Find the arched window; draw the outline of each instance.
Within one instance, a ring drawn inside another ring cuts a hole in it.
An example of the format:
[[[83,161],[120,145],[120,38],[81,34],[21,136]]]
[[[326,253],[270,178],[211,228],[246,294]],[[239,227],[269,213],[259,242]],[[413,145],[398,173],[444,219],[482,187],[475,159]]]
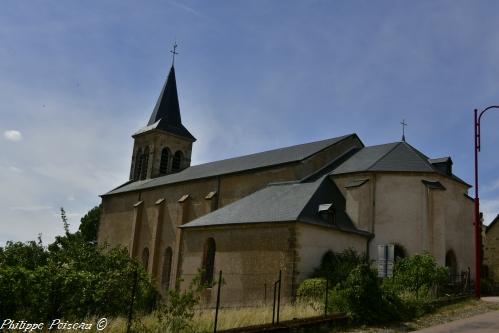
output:
[[[142,152],[140,148],[136,153],[134,165],[133,179],[134,181],[139,180],[140,175],[141,171],[141,166]]]
[[[406,252],[403,246],[402,246],[398,244],[394,244],[394,260],[397,261],[402,259],[406,257]]]
[[[216,249],[215,242],[213,238],[208,238],[205,243],[204,248],[202,267],[203,273],[201,282],[204,284],[211,285],[213,282],[215,255]]]
[[[142,154],[141,165],[141,172],[140,179],[146,179],[147,175],[148,164],[149,156],[149,149],[147,146],[144,150],[144,153]]]
[[[144,266],[146,271],[147,271],[148,267],[149,257],[149,251],[147,247],[146,246],[143,250],[142,255],[142,262]]]
[[[457,275],[457,262],[456,257],[453,250],[448,250],[446,254],[445,261],[445,266],[448,267],[449,271],[449,275],[451,276],[451,279]]]
[[[180,171],[181,165],[183,159],[183,155],[181,151],[177,151],[174,155],[173,157],[172,166],[172,172],[176,172]]]
[[[166,147],[162,149],[161,155],[160,166],[159,171],[160,175],[166,175],[168,172],[168,166],[170,155],[170,150]]]
[[[170,280],[171,274],[172,254],[172,250],[171,247],[168,247],[165,251],[164,256],[162,272],[162,277],[161,281],[162,289],[166,291],[169,289]]]

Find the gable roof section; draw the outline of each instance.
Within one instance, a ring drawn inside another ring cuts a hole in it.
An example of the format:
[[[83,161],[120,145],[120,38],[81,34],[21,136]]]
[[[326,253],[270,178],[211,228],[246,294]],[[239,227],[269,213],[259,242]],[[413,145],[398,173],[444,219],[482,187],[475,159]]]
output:
[[[169,184],[186,181],[245,171],[282,164],[300,161],[305,159],[323,150],[348,138],[356,136],[356,134],[350,134],[344,136],[303,144],[242,156],[213,162],[192,166],[176,173],[156,178],[140,181],[126,183],[103,195],[108,195],[154,187]]]
[[[192,221],[182,226],[183,228],[232,224],[275,222],[284,222],[297,220],[310,199],[321,183],[319,182],[301,184],[299,183],[288,184],[287,183],[270,185],[230,204]]]
[[[339,174],[366,171],[407,171],[430,172],[434,172],[435,170],[428,161],[428,158],[416,150],[411,146],[404,142],[396,142],[387,144],[365,147],[361,149],[348,160],[333,171],[333,174]]]
[[[455,175],[449,175],[445,174],[431,163],[432,160],[410,145],[405,142],[395,142],[386,144],[366,147],[362,148],[351,157],[333,171],[330,175],[336,175],[349,173],[374,171],[397,172],[435,172],[451,178],[470,187],[471,186]]]
[[[499,213],[494,220],[487,226],[486,227],[486,233],[488,233],[491,228],[494,227],[499,220]]]
[[[327,177],[323,177],[313,182],[301,183],[284,183],[270,185],[230,204],[181,226],[181,228],[211,227],[213,226],[247,224],[286,222],[298,221],[306,223],[326,226],[340,230],[368,236],[370,233],[356,229],[353,223],[345,212],[345,200],[333,181]],[[320,218],[318,210],[320,204],[332,204],[335,212],[335,224],[329,223]]]

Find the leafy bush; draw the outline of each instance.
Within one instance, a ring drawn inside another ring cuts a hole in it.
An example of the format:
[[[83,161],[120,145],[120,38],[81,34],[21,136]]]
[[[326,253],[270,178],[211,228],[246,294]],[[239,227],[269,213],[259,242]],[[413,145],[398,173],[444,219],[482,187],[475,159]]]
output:
[[[130,258],[125,249],[108,249],[99,247],[83,238],[81,233],[70,234],[63,209],[62,212],[65,235],[57,237],[55,242],[44,248],[41,242],[8,242],[4,248],[0,248],[0,313],[3,318],[22,318],[29,321],[46,321],[55,318],[63,318],[67,320],[80,320],[88,316],[98,315],[115,316],[127,314],[135,271],[137,269],[138,283],[134,308],[139,311],[150,311],[157,297],[150,280],[143,267]]]
[[[485,295],[492,295],[494,291],[494,288],[493,283],[490,279],[484,278],[483,277],[480,281],[480,285],[481,293]]]
[[[448,272],[447,268],[438,266],[435,261],[434,257],[426,253],[405,258],[397,262],[394,267],[393,277],[385,280],[385,287],[401,295],[411,293],[415,294],[416,298],[425,297],[433,298],[437,295],[440,289],[448,281]]]
[[[365,264],[367,260],[364,254],[359,254],[353,249],[347,249],[340,253],[336,253],[331,251],[326,252],[323,256],[319,267],[315,269],[312,275],[313,278],[323,278],[327,279],[332,287],[336,286],[339,282],[345,281],[351,271],[360,264]]]
[[[323,278],[310,278],[312,279],[307,279],[303,281],[300,285],[297,290],[297,295],[298,299],[304,302],[308,303],[320,301],[323,301],[326,288],[326,280]]]
[[[402,319],[404,312],[404,308],[402,303],[398,297],[393,293],[387,290],[382,289],[376,271],[366,264],[361,264],[352,270],[345,281],[336,286],[331,302],[330,309],[347,312],[354,322],[360,323],[371,324],[382,323]]]
[[[159,332],[170,332],[174,333],[183,332],[189,332],[193,331],[192,322],[195,312],[195,308],[199,303],[201,294],[207,287],[201,283],[202,272],[200,271],[196,277],[192,281],[187,289],[182,291],[177,289],[172,289],[168,290],[168,294],[165,301],[161,303],[156,312],[159,326],[158,329]],[[221,283],[221,281],[216,282],[214,281],[213,286],[217,283]]]

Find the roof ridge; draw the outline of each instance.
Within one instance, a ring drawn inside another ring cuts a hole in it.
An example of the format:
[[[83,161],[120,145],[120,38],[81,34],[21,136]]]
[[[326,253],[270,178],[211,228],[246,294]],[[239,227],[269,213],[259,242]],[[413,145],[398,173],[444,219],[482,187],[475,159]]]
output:
[[[397,147],[402,143],[400,142],[396,142],[392,143],[389,143],[385,145],[394,144],[395,144],[392,148],[385,153],[379,158],[375,161],[368,167],[367,166],[366,170],[370,170],[372,168],[383,159]],[[380,144],[379,146],[381,146]]]
[[[323,142],[333,140],[339,140],[335,143],[337,143],[353,135],[357,135],[355,133],[347,134],[347,135],[314,141],[298,144],[286,146],[285,147],[275,148],[258,152],[247,154],[216,160],[199,164],[193,165],[190,168],[207,164],[220,162],[246,157],[267,153],[279,150],[282,150],[296,147],[301,146]],[[303,160],[319,152],[318,151],[304,157],[300,160]]]
[[[438,169],[431,163],[429,162],[430,158],[411,145],[407,143],[405,143],[408,147],[414,151],[418,157],[422,159],[433,171],[440,173]],[[449,158],[451,157],[449,156],[448,156]]]

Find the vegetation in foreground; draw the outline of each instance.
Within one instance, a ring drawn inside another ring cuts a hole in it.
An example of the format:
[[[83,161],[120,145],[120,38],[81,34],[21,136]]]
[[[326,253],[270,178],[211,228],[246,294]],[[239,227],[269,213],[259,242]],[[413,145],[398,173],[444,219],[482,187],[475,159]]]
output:
[[[411,321],[392,323],[384,325],[366,326],[352,326],[335,328],[328,333],[348,332],[349,333],[390,333],[407,332],[422,329],[473,316],[492,311],[499,310],[499,303],[494,303],[477,300],[472,298],[468,298],[459,302],[443,306],[430,313],[424,315]]]
[[[25,243],[9,242],[0,251],[0,318],[20,318],[31,321],[48,322],[54,318],[80,321],[84,318],[112,317],[106,330],[110,332],[123,332],[127,324],[126,320],[132,298],[132,289],[135,289],[133,332],[207,332],[213,330],[214,310],[198,310],[200,296],[205,286],[201,285],[198,277],[186,291],[170,290],[166,302],[161,301],[153,287],[149,277],[141,265],[129,257],[125,249],[110,249],[96,245],[100,208],[96,207],[82,218],[79,232],[70,233],[64,210],[60,210],[65,233],[48,246],[43,246],[41,239]],[[326,252],[320,266],[314,271],[313,278],[303,281],[297,292],[298,298],[295,304],[281,306],[280,321],[323,315],[326,296],[326,280],[328,285],[328,312],[346,312],[354,324],[380,325],[385,323],[408,321],[435,310],[447,279],[447,269],[437,266],[434,259],[430,254],[418,255],[400,260],[395,264],[393,278],[380,279],[365,258],[351,249],[340,253]],[[224,329],[268,323],[272,321],[272,308],[267,306],[250,308],[222,309],[219,314],[218,329]]]
[[[377,273],[366,261],[364,257],[356,255],[353,250],[348,250],[341,254],[326,253],[319,268],[315,272],[316,277],[303,282],[298,289],[298,298],[305,302],[324,302],[326,295],[326,280],[330,287],[328,294],[328,311],[333,312],[346,312],[354,323],[370,325],[398,321],[408,320],[418,317],[435,309],[443,287],[447,281],[447,268],[439,267],[432,256],[428,254],[417,255],[396,261],[392,278],[379,279]],[[350,268],[347,272],[342,272],[346,277],[342,279],[331,280],[327,278],[336,274],[337,267]],[[333,263],[341,261],[345,261],[338,264]]]
[[[71,234],[64,210],[61,208],[61,216],[65,232],[63,236],[58,236],[55,242],[45,247],[41,240],[24,243],[18,242],[7,242],[6,246],[0,249],[0,317],[37,322],[48,322],[53,319],[78,320],[92,316],[115,316],[126,315],[132,295],[132,285],[137,280],[135,298],[135,308],[140,311],[149,311],[154,305],[156,294],[144,269],[128,256],[126,249],[108,249],[96,245],[96,234],[100,208],[96,207],[81,219],[80,231]]]

